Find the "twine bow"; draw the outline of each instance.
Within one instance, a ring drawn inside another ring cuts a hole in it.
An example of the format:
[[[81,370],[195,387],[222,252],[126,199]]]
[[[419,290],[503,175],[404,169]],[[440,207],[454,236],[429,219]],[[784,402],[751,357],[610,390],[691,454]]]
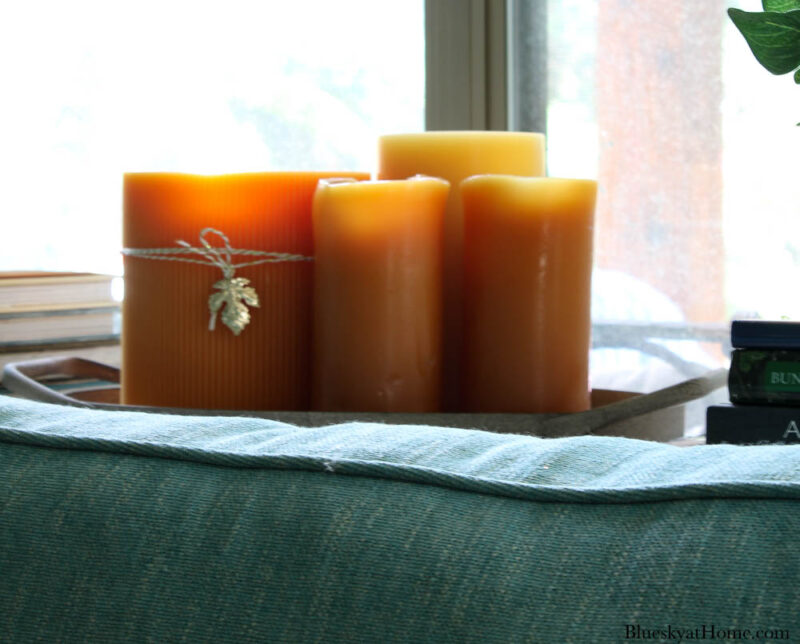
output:
[[[223,279],[216,282],[212,287],[218,291],[209,295],[208,306],[210,312],[209,331],[215,330],[217,316],[222,310],[221,317],[222,321],[237,337],[249,323],[251,319],[249,307],[260,307],[259,298],[254,288],[248,286],[251,280],[234,276],[237,269],[266,263],[289,261],[309,261],[314,258],[301,255],[244,249],[235,249],[231,247],[228,237],[220,231],[207,226],[199,234],[200,247],[195,247],[182,239],[175,242],[182,248],[123,249],[123,255],[153,259],[187,262],[217,267],[222,271]],[[233,263],[233,255],[257,256],[259,259],[237,264]],[[213,246],[205,237],[210,234],[216,234],[223,242],[223,246]],[[202,255],[203,260],[180,256],[190,254]]]

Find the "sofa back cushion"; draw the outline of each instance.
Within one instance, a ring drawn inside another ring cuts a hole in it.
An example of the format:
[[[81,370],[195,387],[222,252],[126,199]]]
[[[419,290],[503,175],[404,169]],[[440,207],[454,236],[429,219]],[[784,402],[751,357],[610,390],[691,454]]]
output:
[[[800,446],[710,446],[683,448],[621,438],[586,437],[550,440],[447,428],[356,423],[309,429],[252,418],[182,417],[141,413],[89,411],[0,397],[0,640],[60,642],[568,642],[685,639],[689,630],[735,639],[736,629],[800,635],[800,555],[794,543],[800,531]]]

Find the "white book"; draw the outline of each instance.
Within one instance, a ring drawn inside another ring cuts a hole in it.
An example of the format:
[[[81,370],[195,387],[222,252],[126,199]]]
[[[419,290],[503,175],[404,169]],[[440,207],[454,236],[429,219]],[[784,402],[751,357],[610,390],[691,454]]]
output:
[[[60,308],[69,309],[86,308],[111,305],[117,303],[112,294],[112,283],[116,278],[110,275],[87,273],[59,273],[36,271],[29,272],[0,272],[0,313],[21,312]]]

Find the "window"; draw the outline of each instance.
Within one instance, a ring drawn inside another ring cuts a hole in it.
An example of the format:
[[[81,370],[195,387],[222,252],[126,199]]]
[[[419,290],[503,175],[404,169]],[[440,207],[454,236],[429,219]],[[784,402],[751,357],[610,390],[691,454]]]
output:
[[[0,11],[0,50],[4,96],[0,104],[0,163],[3,179],[0,191],[0,223],[4,231],[0,269],[81,270],[120,273],[121,179],[125,171],[231,172],[261,170],[372,170],[379,133],[417,131],[424,129],[424,24],[422,0],[405,1],[400,12],[394,2],[367,0],[280,2],[264,0],[233,0],[223,3],[180,0],[119,3],[84,0],[66,3],[54,1],[39,3],[5,3]]]
[[[693,369],[682,361],[708,367],[725,364],[729,320],[735,316],[800,317],[800,300],[792,295],[800,270],[800,185],[792,177],[800,145],[800,94],[789,76],[773,77],[756,62],[745,42],[725,13],[729,6],[760,12],[760,0],[667,0],[663,2],[638,2],[627,0],[530,0],[511,4],[524,20],[509,26],[517,57],[527,64],[516,64],[510,103],[517,113],[517,122],[546,121],[549,172],[554,175],[596,177],[600,186],[597,220],[594,314],[596,335],[610,346],[629,344],[636,335],[651,356],[660,353],[685,374]],[[645,358],[616,352],[614,367],[643,365]],[[718,340],[715,344],[668,340],[678,337]]]
[[[547,121],[550,173],[597,177],[600,187],[597,216],[594,316],[599,343],[610,348],[594,357],[611,373],[645,367],[652,373],[664,361],[683,376],[720,364],[725,357],[719,347],[664,340],[657,335],[710,333],[717,326],[719,340],[727,337],[726,321],[736,306],[725,289],[729,269],[725,233],[730,229],[722,205],[731,180],[745,186],[747,180],[724,175],[725,153],[730,153],[723,119],[736,108],[723,102],[732,87],[724,72],[730,46],[725,1],[673,0],[661,3],[640,3],[617,0],[595,0],[591,2],[547,2]],[[631,344],[647,350],[638,354],[618,350]]]

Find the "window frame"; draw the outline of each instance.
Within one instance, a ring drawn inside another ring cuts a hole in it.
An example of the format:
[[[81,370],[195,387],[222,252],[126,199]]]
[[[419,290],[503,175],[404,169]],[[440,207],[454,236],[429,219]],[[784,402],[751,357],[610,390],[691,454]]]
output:
[[[426,103],[425,130],[509,130],[508,95],[509,11],[508,0],[425,0],[425,68],[426,80],[425,99]]]

